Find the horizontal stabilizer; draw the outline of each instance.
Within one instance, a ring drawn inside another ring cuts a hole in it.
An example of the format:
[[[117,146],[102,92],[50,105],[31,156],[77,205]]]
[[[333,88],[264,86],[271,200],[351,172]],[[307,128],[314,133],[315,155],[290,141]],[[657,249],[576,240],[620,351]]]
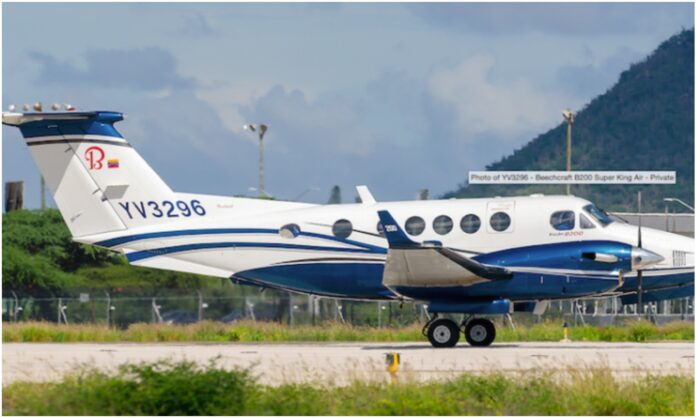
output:
[[[2,112],[2,123],[11,126],[18,126],[32,122],[44,121],[67,120],[77,121],[80,120],[87,120],[97,116],[97,112],[82,112],[60,113],[28,113],[24,114],[22,113]]]

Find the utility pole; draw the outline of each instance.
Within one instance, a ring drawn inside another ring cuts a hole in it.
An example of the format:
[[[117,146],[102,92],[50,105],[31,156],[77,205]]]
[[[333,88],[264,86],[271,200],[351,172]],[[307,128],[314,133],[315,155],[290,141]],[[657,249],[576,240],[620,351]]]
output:
[[[264,124],[247,124],[242,127],[246,130],[249,130],[258,134],[259,144],[259,182],[258,191],[260,197],[266,197],[264,177],[264,154],[263,139],[265,135],[268,130],[268,125]]]
[[[566,171],[571,172],[572,141],[572,126],[574,122],[575,116],[570,109],[567,109],[562,112],[562,114],[567,123],[567,138],[566,161]],[[566,184],[566,194],[570,196],[570,184]]]

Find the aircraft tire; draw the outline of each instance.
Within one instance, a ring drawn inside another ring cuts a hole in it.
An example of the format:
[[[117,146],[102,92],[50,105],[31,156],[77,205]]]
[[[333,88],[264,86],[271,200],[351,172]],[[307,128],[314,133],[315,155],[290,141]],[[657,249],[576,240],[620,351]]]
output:
[[[468,343],[472,346],[476,346],[483,347],[491,345],[496,336],[496,331],[493,322],[487,319],[481,318],[473,318],[467,322],[464,332],[465,337]]]
[[[429,325],[427,335],[432,346],[436,348],[446,348],[453,347],[458,343],[460,335],[460,329],[455,321],[445,318],[441,318],[435,320]]]

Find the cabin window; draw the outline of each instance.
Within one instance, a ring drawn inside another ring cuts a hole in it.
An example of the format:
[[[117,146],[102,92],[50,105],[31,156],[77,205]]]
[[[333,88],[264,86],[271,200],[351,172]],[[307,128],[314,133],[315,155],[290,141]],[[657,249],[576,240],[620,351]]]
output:
[[[449,216],[445,215],[440,215],[434,219],[433,224],[433,228],[435,232],[441,235],[446,235],[452,230],[453,226],[453,221]]]
[[[301,231],[300,227],[296,224],[293,223],[285,225],[279,229],[279,234],[281,237],[290,239],[295,238],[300,235]]]
[[[603,226],[605,226],[613,222],[613,219],[603,210],[593,204],[591,204],[584,207],[583,208],[588,214],[596,220]]]
[[[479,217],[474,214],[468,214],[462,218],[460,222],[460,226],[462,231],[468,234],[472,234],[476,232],[480,229],[481,222]]]
[[[581,212],[579,216],[580,220],[580,227],[583,229],[590,229],[595,228],[595,225],[583,214]]]
[[[510,217],[507,213],[503,212],[496,212],[491,216],[490,221],[490,225],[493,230],[500,232],[504,231],[509,228],[511,221]]]
[[[342,239],[348,238],[351,234],[353,230],[352,223],[345,219],[341,219],[336,221],[333,226],[332,231],[335,237]]]
[[[575,215],[573,211],[557,211],[552,214],[550,218],[550,223],[553,227],[555,229],[559,231],[566,231],[574,229],[575,225]]]
[[[425,226],[425,222],[422,217],[416,216],[412,216],[406,221],[405,228],[408,233],[413,236],[417,236],[424,232]]]
[[[377,226],[376,225],[377,232],[380,236],[384,237],[385,236],[384,232],[384,228],[381,222],[382,221],[378,221]]]

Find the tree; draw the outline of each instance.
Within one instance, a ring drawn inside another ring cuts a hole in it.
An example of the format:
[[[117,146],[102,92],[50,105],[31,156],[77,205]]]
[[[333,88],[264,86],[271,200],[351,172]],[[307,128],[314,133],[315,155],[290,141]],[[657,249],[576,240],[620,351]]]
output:
[[[330,197],[328,203],[331,204],[340,204],[342,201],[341,194],[341,190],[340,186],[336,185],[332,188]]]

